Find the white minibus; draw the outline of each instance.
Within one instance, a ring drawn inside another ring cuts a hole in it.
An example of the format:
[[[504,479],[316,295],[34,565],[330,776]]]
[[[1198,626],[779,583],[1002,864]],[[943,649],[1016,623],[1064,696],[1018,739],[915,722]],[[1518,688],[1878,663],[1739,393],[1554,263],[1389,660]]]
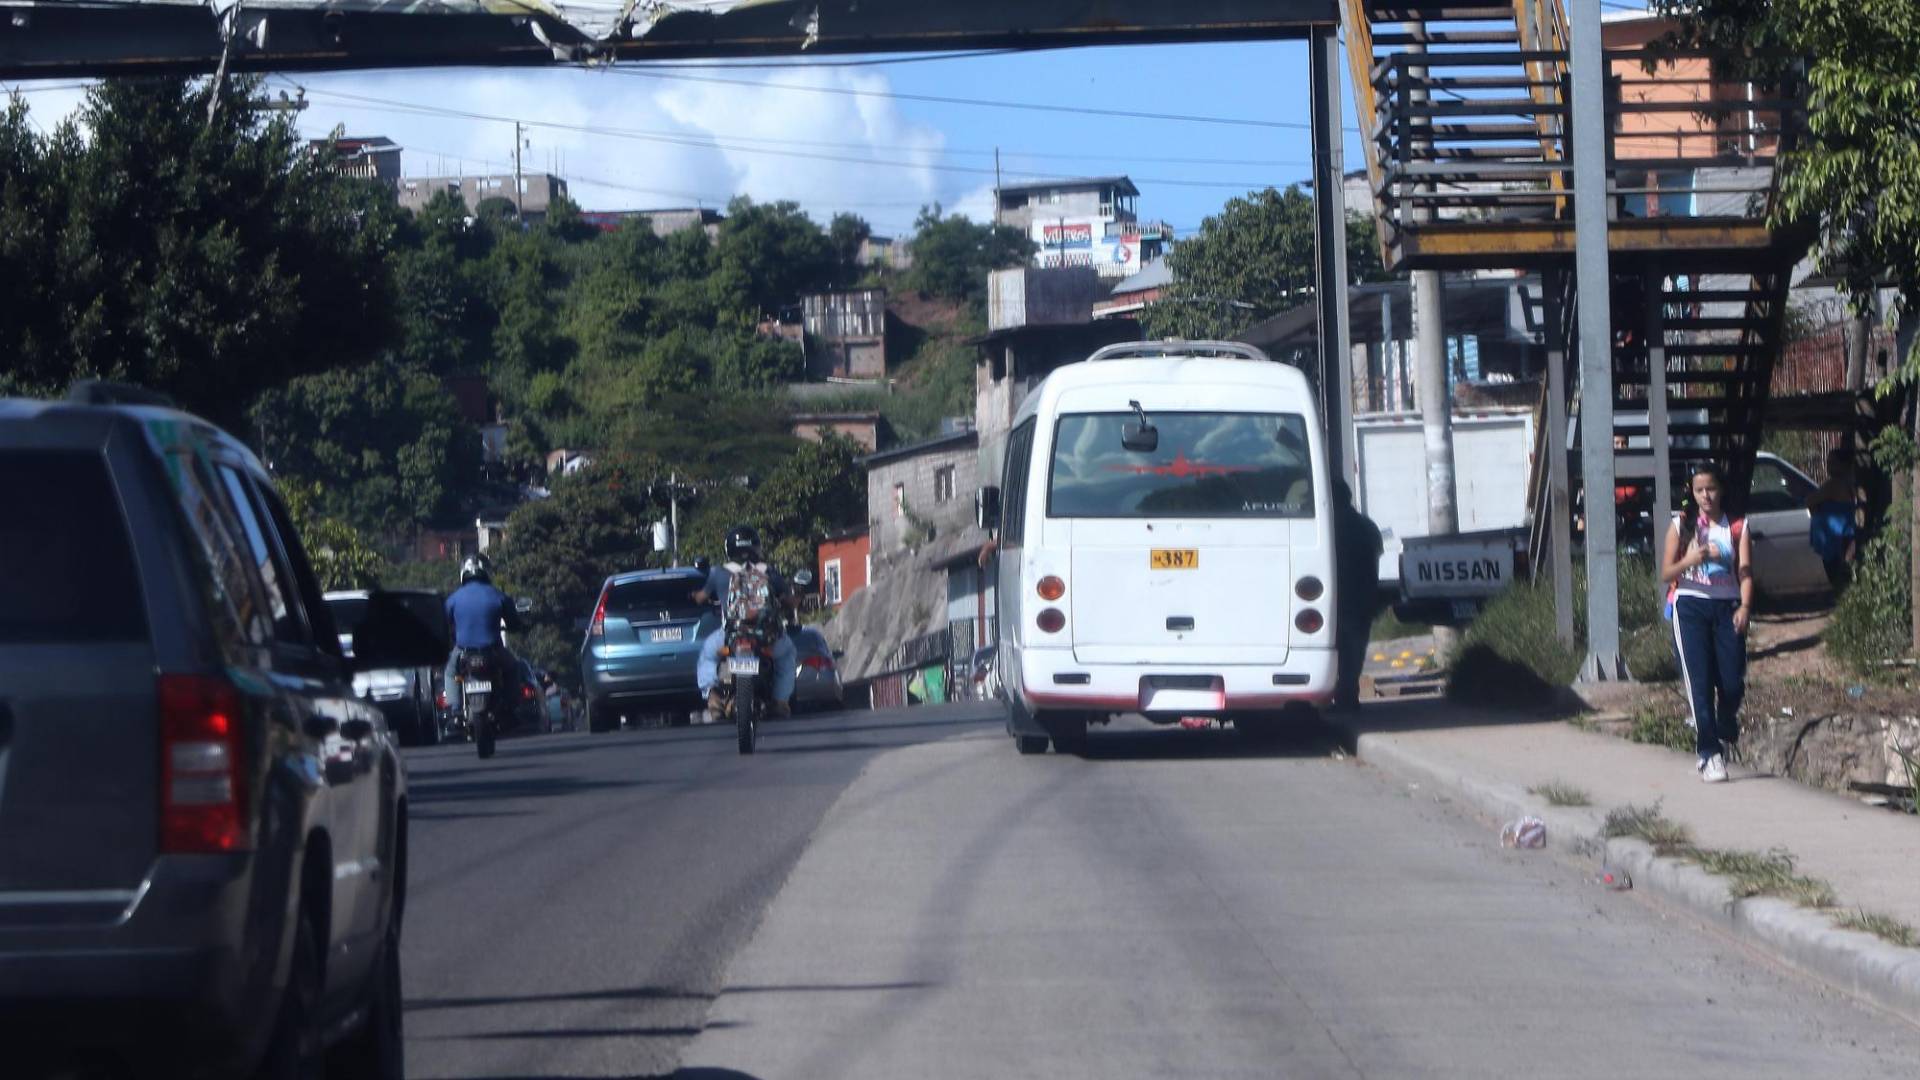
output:
[[[1000,485],[981,491],[982,522],[997,528],[998,657],[1012,734],[1021,753],[1079,749],[1089,725],[1132,713],[1166,724],[1197,715],[1230,721],[1245,734],[1271,734],[1286,717],[1330,700],[1335,682],[1333,511],[1321,427],[1313,394],[1302,373],[1245,344],[1166,340],[1110,346],[1051,374],[1023,401],[1009,433]]]

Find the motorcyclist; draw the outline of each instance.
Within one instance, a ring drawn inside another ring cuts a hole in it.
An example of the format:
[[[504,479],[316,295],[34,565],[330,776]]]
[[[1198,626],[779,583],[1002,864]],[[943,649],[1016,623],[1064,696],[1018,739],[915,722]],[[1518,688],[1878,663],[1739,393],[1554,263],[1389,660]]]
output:
[[[501,656],[499,680],[509,684],[515,680],[515,667],[505,647],[502,628],[518,632],[522,627],[517,610],[507,596],[492,584],[490,562],[483,555],[466,558],[461,567],[462,585],[446,599],[445,611],[452,630],[454,647],[448,658],[442,680],[449,706],[457,708],[460,702],[455,678],[461,656],[470,651],[497,651]],[[503,685],[497,692],[509,694],[509,701],[518,687]]]
[[[724,611],[732,571],[751,563],[764,564],[758,532],[752,525],[740,524],[730,530],[725,541],[726,563],[711,567],[704,585],[692,595],[698,604],[714,603]],[[776,636],[772,658],[771,715],[781,717],[792,715],[790,705],[797,676],[796,650],[789,634],[782,632]],[[697,667],[697,682],[712,715],[718,716],[722,710],[718,681],[718,660],[725,630],[724,624],[702,640]],[[797,598],[784,576],[771,567],[765,567],[770,588],[781,607],[790,612],[796,609]]]

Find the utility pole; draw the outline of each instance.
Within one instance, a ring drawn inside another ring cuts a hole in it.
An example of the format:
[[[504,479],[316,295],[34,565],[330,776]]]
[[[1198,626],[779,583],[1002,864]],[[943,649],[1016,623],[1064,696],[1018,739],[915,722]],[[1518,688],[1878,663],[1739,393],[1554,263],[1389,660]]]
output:
[[[678,539],[678,517],[677,510],[679,495],[679,486],[676,472],[670,474],[670,507],[669,532],[672,566],[676,568],[680,565]]]
[[[1416,270],[1412,272],[1412,327],[1417,355],[1416,397],[1422,417],[1427,480],[1429,537],[1453,536],[1459,532],[1451,407],[1452,401],[1447,355],[1442,280],[1439,270]],[[1452,654],[1458,643],[1457,631],[1453,627],[1435,627],[1435,645],[1442,658]],[[1427,78],[1428,69],[1418,67],[1408,73],[1418,86]],[[1410,101],[1425,102],[1430,97],[1423,87],[1409,94]],[[1413,24],[1414,36],[1424,42],[1427,32],[1425,22]],[[1421,211],[1423,219],[1436,212],[1430,209]],[[1424,52],[1424,43],[1414,47]],[[1424,146],[1430,152],[1430,140]]]
[[[994,203],[993,220],[996,227],[1002,225],[1002,213],[1001,194],[1002,182],[1000,156],[1000,149],[996,146],[994,154],[995,168]]]
[[[515,132],[514,143],[514,200],[517,216],[524,218],[522,167],[523,125],[517,119],[514,123]]]

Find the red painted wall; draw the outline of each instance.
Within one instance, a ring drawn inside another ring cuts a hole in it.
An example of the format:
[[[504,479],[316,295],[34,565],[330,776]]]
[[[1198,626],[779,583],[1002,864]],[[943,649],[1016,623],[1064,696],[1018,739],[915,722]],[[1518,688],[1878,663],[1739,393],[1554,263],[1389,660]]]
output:
[[[836,559],[840,560],[840,576],[841,584],[839,601],[842,603],[867,584],[867,561],[870,548],[868,535],[864,532],[856,535],[822,542],[818,550],[817,578],[822,599],[829,598],[827,568],[829,562]]]

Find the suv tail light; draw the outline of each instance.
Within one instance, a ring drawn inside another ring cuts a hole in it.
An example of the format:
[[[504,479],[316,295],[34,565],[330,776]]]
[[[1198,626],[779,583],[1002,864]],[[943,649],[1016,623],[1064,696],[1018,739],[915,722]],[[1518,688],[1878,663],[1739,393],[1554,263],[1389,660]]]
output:
[[[590,623],[589,634],[590,638],[599,639],[604,639],[605,634],[604,623],[608,589],[604,589],[599,597]]]
[[[248,839],[244,753],[241,729],[241,705],[238,693],[225,680],[201,675],[160,675],[157,685],[160,727],[160,851],[166,854],[220,853],[245,849]]]
[[[523,684],[521,687],[521,696],[523,700],[535,700],[536,692],[533,686],[529,684]]]
[[[809,655],[801,659],[801,664],[805,667],[817,670],[832,670],[833,662],[830,657],[823,655]]]

